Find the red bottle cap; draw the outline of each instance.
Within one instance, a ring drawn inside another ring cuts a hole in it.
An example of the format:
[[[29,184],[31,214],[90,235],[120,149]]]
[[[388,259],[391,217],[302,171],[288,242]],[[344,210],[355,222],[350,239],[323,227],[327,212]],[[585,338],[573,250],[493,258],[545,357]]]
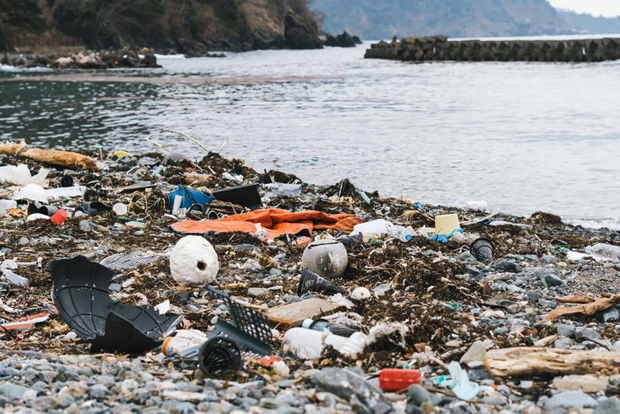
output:
[[[418,370],[404,369],[383,369],[380,373],[379,380],[380,388],[384,391],[399,391],[407,388],[413,384],[421,384],[421,374]]]
[[[68,212],[62,209],[58,211],[49,219],[53,222],[58,225],[62,225],[68,216]]]

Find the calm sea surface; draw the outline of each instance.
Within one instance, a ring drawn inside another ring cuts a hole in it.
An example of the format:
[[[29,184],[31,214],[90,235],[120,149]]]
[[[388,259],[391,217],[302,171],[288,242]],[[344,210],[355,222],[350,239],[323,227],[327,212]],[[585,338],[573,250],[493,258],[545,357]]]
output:
[[[459,206],[473,200],[485,200],[492,210],[528,215],[539,209],[559,214],[567,220],[582,224],[620,228],[620,61],[589,64],[509,63],[445,63],[417,64],[362,59],[367,45],[353,49],[330,48],[317,51],[261,51],[210,58],[158,57],[163,69],[59,72],[50,70],[22,71],[0,65],[0,139],[26,138],[32,145],[53,148],[144,151],[157,149],[143,139],[148,136],[174,150],[200,158],[202,150],[190,142],[159,130],[170,129],[188,133],[215,151],[229,138],[223,154],[243,158],[256,169],[277,169],[294,173],[310,183],[334,183],[346,176],[359,187],[386,195],[410,197],[416,201]]]

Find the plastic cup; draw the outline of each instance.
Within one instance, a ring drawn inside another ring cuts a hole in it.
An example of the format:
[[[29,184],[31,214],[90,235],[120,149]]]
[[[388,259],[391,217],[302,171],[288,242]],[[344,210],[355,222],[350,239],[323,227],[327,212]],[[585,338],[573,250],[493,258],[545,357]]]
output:
[[[112,209],[114,213],[118,216],[123,216],[127,214],[128,209],[126,205],[122,203],[115,203]]]

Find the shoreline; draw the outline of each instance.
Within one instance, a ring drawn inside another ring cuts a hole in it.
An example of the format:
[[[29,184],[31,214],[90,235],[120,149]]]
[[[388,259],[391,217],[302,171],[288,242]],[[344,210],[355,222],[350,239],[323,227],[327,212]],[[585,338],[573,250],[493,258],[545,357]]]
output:
[[[167,360],[157,350],[125,356],[121,352],[91,354],[87,343],[77,339],[58,314],[23,333],[1,332],[0,366],[10,373],[10,380],[0,380],[0,388],[16,391],[5,395],[4,407],[30,407],[38,410],[137,407],[144,411],[261,411],[278,408],[289,412],[381,410],[371,400],[360,399],[364,392],[376,393],[377,400],[399,413],[420,412],[424,400],[445,414],[471,405],[479,412],[517,411],[540,406],[543,413],[568,408],[597,406],[613,395],[618,373],[591,372],[605,379],[596,383],[597,390],[569,391],[579,379],[565,378],[563,384],[536,376],[493,376],[480,364],[479,355],[461,366],[480,389],[470,403],[460,399],[450,390],[432,382],[448,373],[443,364],[458,360],[478,341],[489,355],[504,348],[536,346],[575,353],[585,349],[603,353],[620,348],[620,336],[609,307],[596,315],[565,316],[551,323],[544,316],[565,305],[557,298],[584,294],[596,300],[603,294],[616,294],[620,261],[598,261],[583,255],[587,247],[598,243],[620,244],[620,232],[565,225],[558,216],[538,212],[528,218],[502,214],[489,218],[487,213],[449,207],[423,205],[364,193],[346,181],[323,187],[302,182],[294,175],[271,170],[263,176],[240,161],[211,153],[199,161],[181,160],[164,163],[164,156],[153,152],[130,157],[91,153],[103,170],[90,173],[52,169],[47,178],[53,188],[64,178],[97,191],[103,204],[125,203],[130,211],[124,217],[105,214],[67,218],[61,227],[42,218],[30,222],[18,214],[0,216],[0,250],[19,264],[13,272],[29,280],[30,286],[10,286],[1,300],[10,321],[55,308],[50,296],[50,262],[84,253],[95,262],[111,255],[142,251],[157,259],[153,262],[122,270],[111,295],[124,303],[156,305],[169,299],[172,313],[183,315],[195,328],[208,333],[216,316],[227,317],[219,301],[206,297],[204,287],[181,287],[171,278],[167,255],[182,236],[170,230],[169,226],[184,219],[158,209],[157,200],[181,184],[205,191],[248,183],[272,182],[301,184],[301,195],[279,195],[261,186],[260,193],[264,207],[298,211],[315,210],[328,214],[353,214],[365,221],[384,219],[417,230],[434,225],[433,217],[457,212],[464,233],[443,243],[417,234],[407,243],[386,235],[346,245],[349,263],[343,277],[332,280],[350,295],[361,286],[369,291],[338,314],[335,320],[366,332],[384,323],[392,334],[368,342],[363,353],[354,357],[326,348],[315,363],[306,364],[280,351],[285,328],[272,341],[272,354],[283,359],[287,369],[262,366],[256,360],[246,359],[245,366],[232,383],[204,377],[191,363]],[[314,293],[296,296],[304,248],[281,236],[268,244],[246,233],[206,233],[221,262],[214,286],[266,313],[278,305],[297,305],[310,297],[334,300],[331,296]],[[383,369],[401,367],[408,362],[425,375],[422,385],[400,393],[378,391],[377,379],[366,379]],[[493,262],[480,262],[468,252],[471,241],[485,236],[494,242]],[[117,188],[145,179],[157,186],[144,192],[144,202],[131,204],[132,192],[122,193]],[[348,374],[344,368],[356,366],[364,381],[353,388],[330,383],[329,377]],[[3,166],[26,163],[34,174],[43,164],[5,156]],[[70,212],[83,201],[78,197],[54,203]],[[515,224],[486,225],[484,218]],[[234,214],[228,204],[218,207],[224,215]],[[338,234],[337,230],[319,230],[311,235]],[[10,191],[6,183],[0,187],[3,200]]]

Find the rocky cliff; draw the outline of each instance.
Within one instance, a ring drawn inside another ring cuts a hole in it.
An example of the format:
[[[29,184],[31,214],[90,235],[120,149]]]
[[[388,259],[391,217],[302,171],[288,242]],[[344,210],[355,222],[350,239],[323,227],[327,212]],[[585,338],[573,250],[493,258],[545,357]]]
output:
[[[451,37],[473,37],[560,34],[575,33],[574,29],[561,18],[556,10],[545,0],[388,0],[384,1],[368,0],[314,0],[312,8],[325,15],[324,30],[331,32],[339,32],[343,30],[358,34],[365,39],[380,39],[395,36],[419,36],[441,34]]]
[[[301,49],[322,47],[318,37],[318,26],[314,15],[308,8],[306,0],[0,0],[0,50],[24,50],[44,47],[83,46],[94,49],[133,47],[147,47],[160,51],[172,50],[182,53],[200,53],[209,50],[247,50],[269,48],[286,48]]]

